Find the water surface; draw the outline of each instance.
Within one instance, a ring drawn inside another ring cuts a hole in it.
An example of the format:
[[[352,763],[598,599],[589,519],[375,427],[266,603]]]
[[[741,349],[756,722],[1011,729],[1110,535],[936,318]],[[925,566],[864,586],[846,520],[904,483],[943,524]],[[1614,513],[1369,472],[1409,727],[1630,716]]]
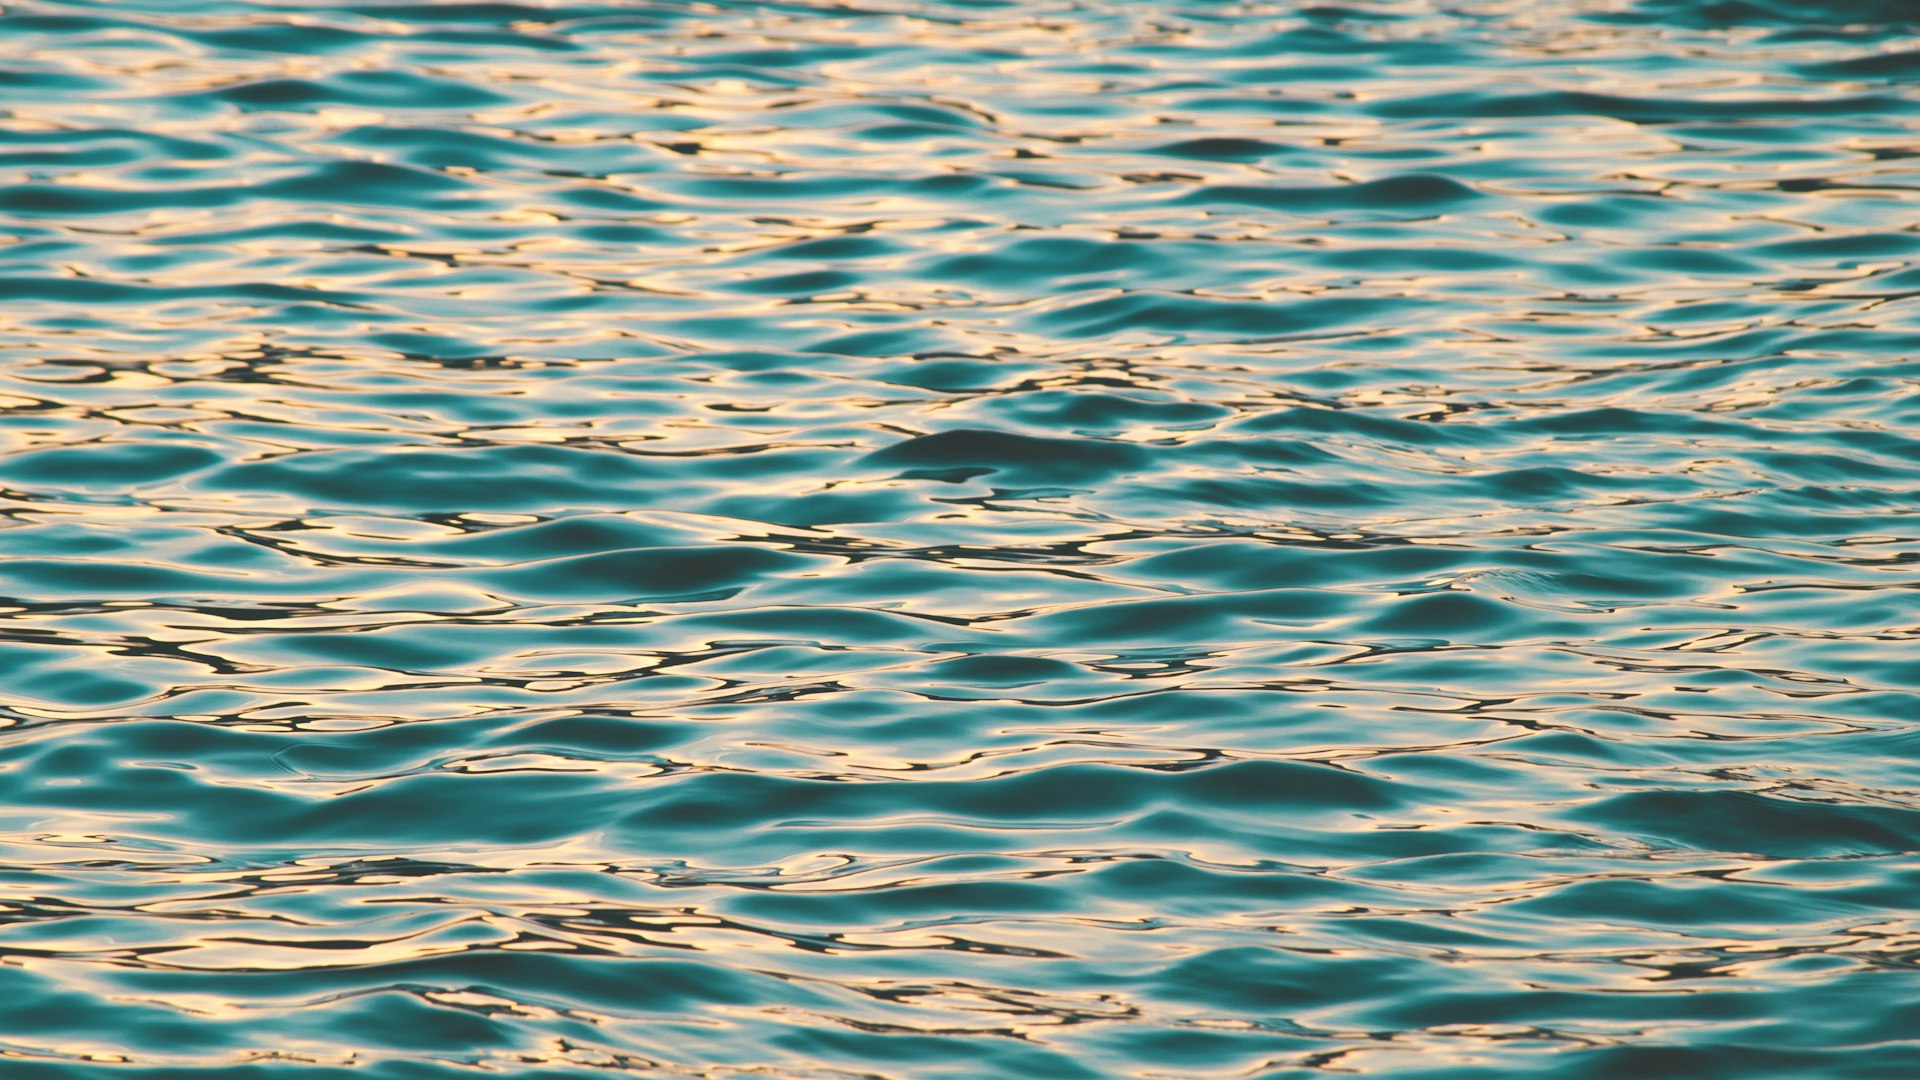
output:
[[[1909,1078],[1920,1074],[1920,577],[1920,94],[1920,15],[1897,0],[1487,0],[1326,5],[1110,0],[443,3],[102,0],[8,4],[0,23],[0,1073],[11,1078],[863,1077]]]

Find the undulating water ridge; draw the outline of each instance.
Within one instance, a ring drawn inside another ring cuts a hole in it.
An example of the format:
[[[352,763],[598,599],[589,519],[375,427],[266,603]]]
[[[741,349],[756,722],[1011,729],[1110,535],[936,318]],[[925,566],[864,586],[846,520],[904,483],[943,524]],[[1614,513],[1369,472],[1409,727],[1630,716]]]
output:
[[[1920,10],[1905,0],[1392,0],[1331,6],[1166,0],[368,2],[103,0],[6,4],[0,38],[0,1077],[974,1077],[1887,1078],[1920,1075],[1920,40]]]

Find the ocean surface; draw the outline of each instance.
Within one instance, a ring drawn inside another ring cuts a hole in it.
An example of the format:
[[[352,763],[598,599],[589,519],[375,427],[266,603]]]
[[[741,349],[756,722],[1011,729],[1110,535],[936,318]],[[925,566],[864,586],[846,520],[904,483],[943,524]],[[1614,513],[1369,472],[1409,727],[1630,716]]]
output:
[[[1910,0],[1409,0],[1330,5],[1192,0],[325,2],[313,0],[29,0],[0,12],[0,1077],[49,1080],[593,1078],[1238,1078],[1911,1080],[1920,1073],[1920,11]]]

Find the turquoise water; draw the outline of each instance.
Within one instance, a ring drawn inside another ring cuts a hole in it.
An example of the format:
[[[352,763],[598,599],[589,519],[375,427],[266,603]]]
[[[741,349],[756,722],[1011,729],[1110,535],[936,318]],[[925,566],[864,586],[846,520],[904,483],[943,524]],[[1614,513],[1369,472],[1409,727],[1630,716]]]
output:
[[[1920,1077],[1920,118],[1920,11],[1904,0],[1390,0],[1350,6],[1135,0],[435,3],[105,0],[7,5],[0,29],[0,1078],[242,1077],[1311,1078],[1887,1078]]]

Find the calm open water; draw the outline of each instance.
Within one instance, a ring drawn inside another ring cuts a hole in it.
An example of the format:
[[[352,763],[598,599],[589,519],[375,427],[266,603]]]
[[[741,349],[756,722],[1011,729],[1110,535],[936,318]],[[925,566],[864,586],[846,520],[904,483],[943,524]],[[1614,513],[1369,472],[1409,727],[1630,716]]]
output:
[[[0,31],[0,1075],[8,1079],[599,1077],[946,1078],[1886,1078],[1920,1077],[1920,9],[1906,0],[1390,0],[1349,7],[1169,0],[460,3],[76,0],[7,4]]]

